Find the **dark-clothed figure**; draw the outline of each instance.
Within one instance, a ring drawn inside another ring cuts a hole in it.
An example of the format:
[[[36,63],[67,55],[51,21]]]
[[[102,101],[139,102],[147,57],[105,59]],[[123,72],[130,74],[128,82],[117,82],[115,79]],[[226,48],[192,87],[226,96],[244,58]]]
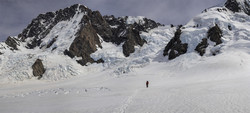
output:
[[[148,89],[149,82],[150,81],[146,81],[146,86]]]

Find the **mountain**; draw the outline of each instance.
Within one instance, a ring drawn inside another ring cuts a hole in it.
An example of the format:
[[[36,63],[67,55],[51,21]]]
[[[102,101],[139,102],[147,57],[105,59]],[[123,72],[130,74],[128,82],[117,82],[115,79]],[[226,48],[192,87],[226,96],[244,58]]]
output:
[[[164,56],[168,56],[170,60],[175,58],[183,54],[188,53],[195,51],[199,53],[202,57],[204,55],[208,56],[212,55],[216,55],[222,52],[221,49],[225,47],[230,41],[235,40],[245,39],[250,35],[246,32],[248,31],[249,19],[250,4],[248,0],[227,0],[224,6],[218,7],[214,7],[209,9],[205,9],[202,13],[194,18],[184,26],[178,27],[174,37],[170,41],[167,45],[164,50]]]
[[[152,20],[140,16],[136,17],[126,16],[117,18],[113,16],[102,16],[99,11],[93,11],[85,6],[78,4],[73,5],[67,8],[56,11],[38,15],[18,36],[8,37],[6,41],[1,43],[0,51],[1,55],[1,80],[6,81],[20,81],[31,78],[35,76],[44,79],[56,80],[87,73],[79,70],[97,67],[93,65],[99,65],[97,70],[101,70],[112,69],[111,73],[117,75],[130,72],[135,67],[142,67],[153,61],[167,62],[185,54],[198,54],[207,57],[214,56],[223,53],[224,48],[228,48],[228,44],[237,43],[238,40],[248,39],[249,11],[249,1],[245,0],[227,0],[223,6],[218,6],[206,9],[199,15],[195,17],[185,25],[173,26],[165,26]]]
[[[168,25],[164,26],[149,19],[140,16],[136,17],[126,16],[117,18],[113,16],[103,16],[97,11],[92,11],[85,6],[77,4],[70,7],[53,12],[41,14],[36,18],[17,36],[10,37],[4,42],[0,42],[0,111],[4,113],[18,113],[22,112],[49,113],[59,112],[64,113],[74,112],[75,113],[127,113],[239,113],[248,113],[250,110],[250,87],[250,69],[250,35],[249,0],[226,0],[223,5],[219,5],[206,9],[200,14],[196,16],[184,25]],[[146,86],[146,81],[149,81],[148,88]]]
[[[28,57],[21,58],[24,62],[29,61],[29,59],[35,63],[35,60],[46,62],[51,62],[39,57],[41,55],[45,55],[43,57],[58,55],[64,59],[65,59],[65,56],[70,57],[83,66],[85,66],[89,63],[103,63],[106,61],[102,58],[98,59],[93,59],[90,55],[98,50],[103,48],[101,43],[104,41],[111,44],[115,46],[122,46],[122,52],[125,57],[129,57],[131,53],[135,53],[135,46],[142,46],[147,43],[145,39],[141,38],[140,32],[147,32],[152,29],[162,25],[150,19],[143,17],[132,17],[128,16],[115,18],[113,15],[109,16],[102,16],[99,11],[93,11],[85,6],[84,5],[76,4],[64,9],[61,9],[57,11],[38,15],[18,36],[12,37],[8,37],[4,43],[1,43],[1,51],[2,56],[14,55],[12,56],[21,56],[17,53],[22,53]],[[33,75],[31,72],[30,68],[32,64],[30,63],[25,66],[17,67],[17,65],[9,66],[12,68],[26,68],[16,71],[26,78],[29,78],[36,75],[37,69],[35,71],[33,67]],[[46,71],[42,71],[42,73],[38,74],[41,78],[43,73],[48,71],[51,69],[47,67]],[[6,71],[8,72],[1,74],[8,75],[13,72]],[[14,73],[11,78],[19,78],[23,79],[23,77],[15,77]],[[38,63],[42,65],[37,67],[43,67],[42,63]],[[9,59],[10,60],[14,60],[17,58]],[[13,63],[19,63],[14,61],[13,61]],[[72,74],[66,74],[71,76]]]
[[[99,11],[92,11],[85,6],[76,4],[68,8],[54,12],[49,12],[45,14],[41,14],[30,23],[27,28],[24,29],[22,33],[19,34],[17,38],[13,38],[9,37],[6,41],[6,44],[11,47],[12,50],[17,50],[18,43],[23,42],[27,49],[33,49],[37,47],[44,50],[50,48],[51,52],[53,50],[64,51],[64,53],[72,58],[76,56],[77,57],[82,57],[82,60],[77,60],[80,64],[84,65],[88,62],[95,62],[91,57],[90,59],[90,54],[96,51],[97,47],[95,46],[101,47],[98,35],[102,37],[105,42],[111,42],[115,44],[119,45],[124,42],[123,47],[123,51],[124,55],[128,57],[132,53],[134,52],[134,46],[138,45],[142,46],[146,42],[140,38],[139,33],[141,31],[147,31],[157,27],[162,24],[160,24],[148,19],[142,17],[139,19],[133,19],[132,17],[116,18],[113,16],[102,16]],[[64,50],[62,50],[62,45],[59,50],[54,44],[58,40],[62,40],[64,38],[70,42],[66,42],[70,45],[64,47]],[[63,21],[70,21],[67,23],[63,23]],[[73,39],[73,43],[71,43],[70,39]],[[66,32],[61,31],[63,28]],[[68,51],[65,47],[69,48]]]

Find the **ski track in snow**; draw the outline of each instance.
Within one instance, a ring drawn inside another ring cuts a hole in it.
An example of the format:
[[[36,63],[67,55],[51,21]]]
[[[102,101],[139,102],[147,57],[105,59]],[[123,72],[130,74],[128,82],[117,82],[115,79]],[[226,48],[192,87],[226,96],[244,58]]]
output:
[[[120,108],[119,107],[120,111],[119,113],[126,113],[126,111],[131,103],[135,100],[134,99],[138,93],[139,90],[138,89],[134,91],[131,96],[130,96],[126,99],[125,100],[121,107]],[[116,113],[118,112],[113,112]]]

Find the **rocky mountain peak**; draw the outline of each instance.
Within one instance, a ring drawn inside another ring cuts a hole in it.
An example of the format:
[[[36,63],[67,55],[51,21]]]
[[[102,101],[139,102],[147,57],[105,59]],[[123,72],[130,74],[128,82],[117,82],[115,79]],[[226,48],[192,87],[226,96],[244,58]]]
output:
[[[33,19],[31,23],[24,29],[22,33],[18,35],[18,38],[22,41],[24,42],[25,40],[27,43],[27,48],[31,49],[37,46],[41,46],[39,45],[43,42],[41,40],[46,37],[46,36],[54,26],[58,24],[59,22],[69,20],[77,13],[87,13],[92,11],[86,7],[86,6],[78,4],[74,4],[76,5],[73,5],[64,9],[61,9],[57,11],[53,12],[46,12],[48,13],[38,15],[35,19]],[[27,41],[28,38],[31,38],[28,42]]]
[[[42,14],[38,15],[35,19],[33,19],[29,25],[15,38],[10,37],[4,42],[13,50],[18,50],[20,44],[26,48],[29,49],[39,48],[43,51],[47,51],[52,52],[56,51],[57,53],[66,55],[72,58],[76,57],[81,58],[76,61],[82,65],[86,65],[88,62],[92,63],[96,62],[100,63],[104,60],[100,59],[96,61],[89,56],[93,53],[97,51],[97,47],[102,48],[100,40],[118,45],[122,44],[123,49],[123,53],[125,57],[129,57],[131,53],[135,52],[135,46],[142,46],[146,41],[140,37],[140,33],[145,32],[162,25],[150,19],[145,18],[140,16],[136,17],[127,16],[115,18],[113,15],[109,16],[102,16],[99,11],[93,11],[85,6],[80,4],[76,4],[66,8],[58,10],[54,12],[49,12]]]

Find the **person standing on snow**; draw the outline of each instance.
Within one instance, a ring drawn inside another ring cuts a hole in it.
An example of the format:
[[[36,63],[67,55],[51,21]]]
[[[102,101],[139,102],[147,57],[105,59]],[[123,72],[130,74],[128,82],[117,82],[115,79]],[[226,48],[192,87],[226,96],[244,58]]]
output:
[[[148,89],[149,82],[150,81],[146,81],[146,86]]]

